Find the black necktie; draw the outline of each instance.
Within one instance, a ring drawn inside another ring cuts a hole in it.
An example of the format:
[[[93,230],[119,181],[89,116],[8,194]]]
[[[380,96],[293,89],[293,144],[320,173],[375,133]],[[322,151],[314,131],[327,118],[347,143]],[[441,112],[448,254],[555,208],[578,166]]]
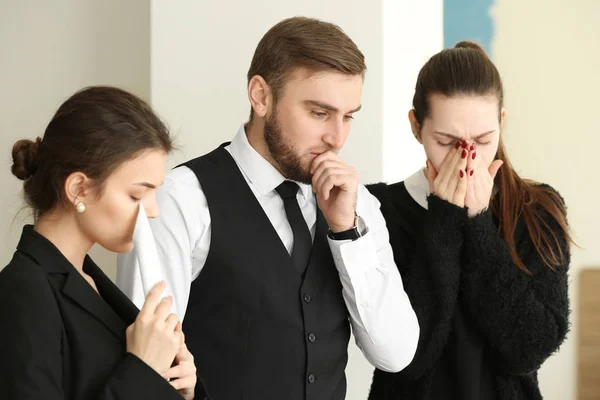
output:
[[[285,181],[277,187],[276,190],[283,200],[287,217],[293,233],[293,241],[292,260],[302,275],[308,264],[312,247],[312,238],[306,222],[303,216],[296,197],[299,187],[296,183],[289,181]]]

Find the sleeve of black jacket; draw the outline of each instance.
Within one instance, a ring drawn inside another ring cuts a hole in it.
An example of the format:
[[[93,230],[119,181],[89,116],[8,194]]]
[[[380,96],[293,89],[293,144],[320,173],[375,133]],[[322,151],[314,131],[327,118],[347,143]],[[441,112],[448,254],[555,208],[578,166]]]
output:
[[[565,237],[555,220],[546,213],[542,213],[541,225],[559,237],[559,244],[565,257],[564,265],[551,269],[546,266],[536,251],[523,223],[519,221],[515,237],[519,254],[531,275],[519,269],[512,259],[507,242],[500,237],[489,210],[471,219],[465,226],[464,262],[461,277],[463,281],[461,300],[471,319],[482,333],[498,360],[497,365],[512,374],[526,374],[538,369],[544,361],[559,348],[569,330],[568,269],[570,258],[569,247]]]
[[[466,210],[453,205],[435,196],[428,196],[428,208],[422,228],[412,233],[406,229],[406,219],[397,211],[387,185],[379,184],[368,187],[381,203],[381,209],[386,221],[389,232],[395,260],[400,272],[404,287],[418,318],[420,329],[420,336],[416,354],[411,364],[398,374],[391,374],[376,370],[374,381],[373,390],[382,390],[381,394],[371,392],[371,398],[385,398],[385,393],[397,380],[392,377],[396,376],[412,380],[420,378],[439,358],[446,343],[450,328],[452,317],[457,301],[460,267],[460,256],[463,243],[462,225],[466,220]]]

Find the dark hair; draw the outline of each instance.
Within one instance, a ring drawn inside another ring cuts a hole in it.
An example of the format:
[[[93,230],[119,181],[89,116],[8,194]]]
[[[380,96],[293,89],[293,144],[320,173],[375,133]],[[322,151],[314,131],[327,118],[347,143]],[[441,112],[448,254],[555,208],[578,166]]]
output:
[[[504,92],[500,74],[483,49],[475,43],[463,41],[459,43],[453,48],[443,50],[432,57],[421,69],[419,73],[413,99],[413,108],[417,122],[422,126],[423,122],[430,114],[430,96],[436,93],[449,97],[459,95],[474,95],[479,96],[492,95],[497,97],[498,101],[499,117],[504,101]]]
[[[559,266],[565,261],[565,255],[560,245],[561,239],[548,227],[543,215],[547,214],[557,222],[568,243],[572,241],[566,217],[566,207],[561,197],[549,187],[520,177],[512,167],[501,137],[495,158],[504,162],[495,179],[495,184],[499,191],[491,203],[491,209],[500,222],[500,234],[508,244],[513,261],[522,271],[529,272],[518,254],[514,238],[514,234],[519,217],[523,219],[535,248],[546,265],[551,268]],[[461,41],[452,48],[443,50],[429,59],[419,73],[413,100],[413,110],[419,126],[423,126],[423,122],[430,114],[430,99],[432,94],[440,94],[449,97],[460,95],[483,96],[493,95],[498,99],[498,117],[501,121],[501,111],[504,101],[504,92],[501,78],[498,70],[482,48],[474,42]]]
[[[328,70],[341,72],[350,75],[360,75],[364,77],[366,66],[364,56],[353,41],[347,36],[339,26],[312,18],[300,17],[296,17],[283,20],[271,28],[263,37],[256,48],[248,73],[247,78],[249,83],[252,77],[259,75],[270,85],[275,101],[282,95],[289,73],[300,66],[316,72]],[[252,110],[249,118],[252,120]]]
[[[66,205],[64,185],[68,176],[75,172],[81,172],[93,180],[96,187],[101,189],[104,182],[121,164],[136,157],[145,151],[156,149],[170,152],[173,148],[172,139],[166,126],[145,101],[130,93],[118,88],[103,86],[95,86],[80,90],[62,104],[46,128],[43,138],[32,140],[20,140],[15,143],[12,150],[13,163],[11,170],[16,177],[24,181],[24,196],[27,203],[34,211],[35,220],[58,206]]]

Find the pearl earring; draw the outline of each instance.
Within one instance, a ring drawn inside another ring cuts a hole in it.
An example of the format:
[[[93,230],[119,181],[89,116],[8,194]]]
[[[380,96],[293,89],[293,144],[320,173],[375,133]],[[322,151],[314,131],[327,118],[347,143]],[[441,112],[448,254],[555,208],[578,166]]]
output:
[[[76,206],[76,209],[78,213],[83,213],[86,209],[86,207],[84,203],[83,202],[79,202]]]

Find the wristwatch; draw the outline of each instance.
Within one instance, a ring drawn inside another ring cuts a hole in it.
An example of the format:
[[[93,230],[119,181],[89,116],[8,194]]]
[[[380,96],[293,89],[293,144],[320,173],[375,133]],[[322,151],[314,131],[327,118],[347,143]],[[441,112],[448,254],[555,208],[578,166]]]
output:
[[[361,237],[368,233],[368,229],[364,221],[360,216],[356,215],[355,218],[355,226],[345,231],[335,233],[330,230],[328,236],[333,240],[356,240]]]

